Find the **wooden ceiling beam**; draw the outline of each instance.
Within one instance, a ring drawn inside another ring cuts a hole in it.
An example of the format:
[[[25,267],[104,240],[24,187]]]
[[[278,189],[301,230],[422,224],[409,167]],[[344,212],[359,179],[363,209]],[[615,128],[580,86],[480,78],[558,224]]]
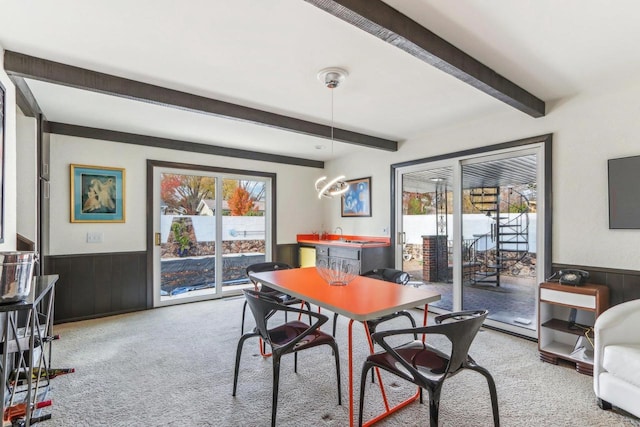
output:
[[[104,129],[80,126],[64,123],[45,121],[44,126],[44,131],[53,134],[64,135],[92,139],[117,142],[152,147],[200,153],[219,156],[240,158],[244,159],[317,168],[324,168],[324,162],[281,155],[262,153],[252,151],[192,142],[110,130]]]
[[[94,71],[6,50],[4,54],[4,67],[7,74],[19,77],[32,79],[148,103],[231,119],[327,139],[332,139],[331,127],[316,123],[218,100]],[[397,151],[399,142],[341,129],[333,128],[333,137],[336,141],[389,151]]]
[[[16,88],[16,103],[25,116],[30,117],[37,117],[42,112],[34,96],[24,78],[13,75],[8,75]]]
[[[545,116],[545,102],[541,100],[480,62],[380,0],[304,0],[309,3],[376,37],[449,74],[513,107],[535,118]]]

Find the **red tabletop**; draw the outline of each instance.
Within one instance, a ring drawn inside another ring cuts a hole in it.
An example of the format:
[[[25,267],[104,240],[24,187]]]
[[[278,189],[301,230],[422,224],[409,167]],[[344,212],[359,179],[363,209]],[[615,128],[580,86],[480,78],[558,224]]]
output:
[[[440,300],[440,294],[436,292],[410,287],[375,279],[359,276],[345,286],[332,286],[322,279],[315,267],[309,267],[251,274],[254,278],[272,288],[322,307],[357,321],[364,321],[376,318],[405,309],[424,305]]]

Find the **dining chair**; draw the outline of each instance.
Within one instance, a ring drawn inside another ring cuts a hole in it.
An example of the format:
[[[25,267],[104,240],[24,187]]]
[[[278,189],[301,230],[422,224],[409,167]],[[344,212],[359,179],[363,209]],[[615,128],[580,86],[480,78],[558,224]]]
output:
[[[286,294],[271,288],[257,281],[251,277],[251,274],[270,271],[284,270],[293,268],[290,265],[283,262],[264,262],[250,265],[246,268],[246,273],[250,280],[254,286],[254,290],[270,295],[278,299],[282,304],[287,305],[304,304],[310,311],[310,304],[299,299]],[[245,299],[243,306],[241,325],[241,336],[244,332],[244,328],[246,313],[247,303]],[[286,316],[284,321],[287,321]],[[309,321],[311,322],[311,317]]]
[[[373,341],[382,346],[383,351],[368,356],[363,365],[361,377],[359,416],[359,425],[362,426],[366,378],[370,368],[380,368],[420,387],[420,400],[422,404],[422,389],[427,389],[429,395],[430,413],[430,427],[437,427],[441,392],[444,381],[465,369],[473,370],[483,375],[487,380],[493,413],[494,426],[499,426],[499,417],[496,386],[493,378],[488,370],[478,365],[468,354],[469,349],[488,313],[487,309],[451,313],[435,317],[435,325],[422,327],[377,332],[372,334]],[[415,340],[394,348],[389,344],[388,339],[395,340],[391,337],[411,334],[426,334],[428,340],[429,335],[443,335],[450,343],[448,351],[438,349],[421,340]]]
[[[331,347],[335,358],[338,393],[338,404],[342,405],[341,396],[340,363],[337,343],[332,336],[319,330],[320,326],[328,321],[328,317],[322,314],[283,305],[277,298],[270,294],[249,290],[243,290],[245,298],[256,322],[256,327],[254,331],[243,334],[238,343],[236,354],[232,396],[236,396],[239,368],[243,345],[246,340],[253,337],[259,337],[271,347],[273,370],[272,410],[271,423],[272,427],[276,425],[276,419],[281,357],[286,354],[294,353],[294,372],[297,372],[297,356],[299,351],[322,345],[327,345]],[[315,320],[308,325],[298,320],[292,321],[270,328],[268,324],[273,315],[281,311],[308,315]]]
[[[368,271],[360,275],[366,277],[367,277],[403,285],[407,285],[410,278],[409,274],[401,270],[389,268],[381,268]],[[370,332],[373,333],[379,324],[397,317],[402,316],[407,317],[411,323],[412,327],[416,327],[416,321],[408,310],[401,310],[378,318],[367,321],[367,326]],[[333,335],[335,338],[338,314],[334,314],[333,323]]]

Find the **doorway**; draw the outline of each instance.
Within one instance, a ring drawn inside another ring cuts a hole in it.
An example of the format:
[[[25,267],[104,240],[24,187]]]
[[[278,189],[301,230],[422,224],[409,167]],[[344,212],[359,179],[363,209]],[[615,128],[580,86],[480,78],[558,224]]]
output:
[[[537,290],[550,268],[550,216],[548,199],[550,195],[550,135],[468,152],[464,152],[393,166],[396,184],[391,188],[401,188],[400,194],[395,194],[396,264],[409,273],[413,286],[430,288],[441,293],[442,299],[429,307],[435,312],[444,312],[477,309],[489,309],[488,325],[527,336],[536,337]]]
[[[241,293],[242,289],[252,287],[245,273],[246,267],[252,264],[272,260],[273,213],[272,188],[274,178],[265,174],[255,175],[245,172],[186,165],[175,167],[156,163],[150,168],[153,192],[153,230],[152,235],[153,277],[152,290],[154,307],[203,300]]]

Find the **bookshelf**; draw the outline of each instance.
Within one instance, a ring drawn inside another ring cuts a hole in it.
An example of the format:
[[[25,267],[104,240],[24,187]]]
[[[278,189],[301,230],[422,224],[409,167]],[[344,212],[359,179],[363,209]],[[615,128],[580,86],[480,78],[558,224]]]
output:
[[[541,360],[548,363],[557,364],[560,359],[575,363],[577,372],[588,375],[593,375],[593,350],[590,344],[593,340],[593,333],[592,328],[596,319],[609,305],[609,289],[606,285],[590,284],[580,286],[562,285],[558,283],[544,282],[539,285],[539,307],[538,348]]]

